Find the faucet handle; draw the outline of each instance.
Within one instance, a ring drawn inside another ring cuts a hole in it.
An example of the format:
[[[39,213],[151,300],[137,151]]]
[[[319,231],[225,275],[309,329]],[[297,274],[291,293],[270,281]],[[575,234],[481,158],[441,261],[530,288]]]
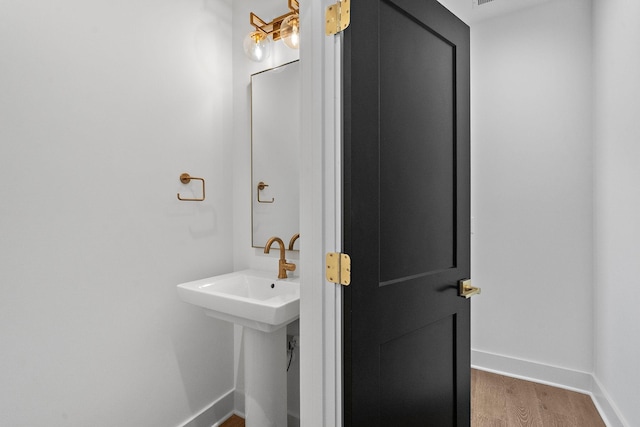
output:
[[[279,261],[279,267],[278,278],[281,279],[287,278],[287,271],[295,271],[296,267],[296,265],[295,264],[286,262],[286,259],[282,258]]]

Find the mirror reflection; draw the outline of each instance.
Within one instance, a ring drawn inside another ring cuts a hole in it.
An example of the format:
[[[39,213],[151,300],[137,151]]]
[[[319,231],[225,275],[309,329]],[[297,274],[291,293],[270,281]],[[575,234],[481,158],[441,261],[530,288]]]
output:
[[[269,237],[278,236],[287,243],[299,231],[299,166],[301,129],[300,124],[300,87],[299,62],[296,61],[252,75],[251,79],[252,169],[252,247],[264,247]],[[297,242],[293,249],[299,249]]]

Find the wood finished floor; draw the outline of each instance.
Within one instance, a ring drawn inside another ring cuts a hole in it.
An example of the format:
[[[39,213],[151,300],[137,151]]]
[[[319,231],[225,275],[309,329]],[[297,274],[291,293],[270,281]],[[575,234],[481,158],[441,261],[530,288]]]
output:
[[[591,399],[588,395],[477,370],[472,370],[472,427],[606,427],[599,415]],[[221,427],[245,427],[244,419],[234,415],[224,422]]]
[[[245,423],[244,419],[236,415],[232,415],[229,419],[224,422],[220,427],[245,427]]]
[[[590,396],[583,394],[536,383],[512,378],[477,370],[472,370],[472,427],[606,427],[595,407]]]

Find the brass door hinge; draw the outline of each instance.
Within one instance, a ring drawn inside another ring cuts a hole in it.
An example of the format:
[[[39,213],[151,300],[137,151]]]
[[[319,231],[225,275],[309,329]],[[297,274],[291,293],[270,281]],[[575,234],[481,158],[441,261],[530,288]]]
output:
[[[350,20],[350,0],[342,0],[327,7],[325,16],[326,18],[326,35],[334,35],[344,30],[349,26]]]
[[[348,254],[336,253],[331,252],[326,254],[326,279],[330,282],[347,286],[351,283],[351,260]]]

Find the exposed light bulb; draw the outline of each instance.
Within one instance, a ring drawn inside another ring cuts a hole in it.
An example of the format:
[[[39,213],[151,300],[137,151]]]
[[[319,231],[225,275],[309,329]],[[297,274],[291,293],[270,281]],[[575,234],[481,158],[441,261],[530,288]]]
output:
[[[294,49],[298,49],[300,41],[299,30],[299,18],[297,14],[295,14],[288,17],[283,20],[280,26],[280,36],[283,42],[290,48]]]
[[[256,62],[260,62],[269,57],[271,49],[271,45],[269,37],[260,31],[255,31],[248,34],[243,41],[243,45],[244,51],[248,58]]]

